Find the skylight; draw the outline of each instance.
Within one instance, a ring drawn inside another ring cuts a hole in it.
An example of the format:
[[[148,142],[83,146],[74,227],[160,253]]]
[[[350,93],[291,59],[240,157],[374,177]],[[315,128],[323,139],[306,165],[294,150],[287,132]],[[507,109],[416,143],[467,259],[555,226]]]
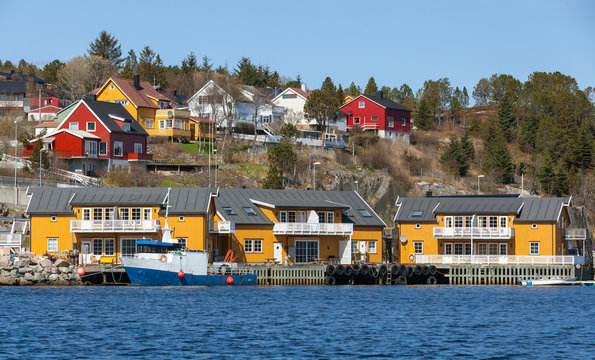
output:
[[[243,210],[247,213],[245,214],[252,215],[256,215],[255,211],[250,207],[243,207]]]
[[[415,210],[411,212],[411,217],[422,217],[424,212],[425,211],[419,210]]]
[[[231,207],[224,207],[223,209],[226,213],[228,215],[232,215],[236,214]]]
[[[362,216],[367,217],[371,217],[371,215],[368,211],[367,209],[359,209],[359,213],[360,212]]]

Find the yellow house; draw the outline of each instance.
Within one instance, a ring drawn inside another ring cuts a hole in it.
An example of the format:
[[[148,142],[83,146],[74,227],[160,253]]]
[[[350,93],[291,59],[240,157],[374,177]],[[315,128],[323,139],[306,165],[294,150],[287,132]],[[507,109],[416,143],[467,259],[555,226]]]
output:
[[[29,188],[30,201],[27,210],[31,223],[31,251],[38,254],[58,254],[72,250],[80,251],[82,263],[104,262],[117,263],[122,255],[134,254],[136,241],[141,239],[161,240],[165,227],[171,229],[172,237],[177,239],[184,247],[197,250],[208,249],[208,224],[213,215],[212,199],[216,194],[216,190],[207,188],[108,188]]]
[[[145,129],[152,136],[165,136],[169,138],[173,141],[189,140],[191,136],[190,119],[190,112],[186,110],[174,109],[171,100],[156,90],[146,81],[140,81],[139,75],[135,75],[133,80],[129,79],[111,77],[106,81],[104,85],[94,91],[98,101],[103,101],[119,103],[123,105],[126,109]]]
[[[378,263],[382,262],[382,230],[386,225],[362,198],[356,192],[347,191],[274,190],[252,189],[221,189],[215,200],[216,215],[215,219],[226,225],[227,233],[219,233],[213,241],[215,258],[224,256],[229,250],[233,250],[238,262],[256,263],[265,262],[300,264],[332,260],[348,264],[356,260]]]
[[[190,116],[190,130],[191,134],[190,139],[192,141],[200,141],[204,140],[209,141],[214,141],[214,130],[211,122],[208,118],[196,117]]]
[[[488,195],[484,196],[466,196],[411,198],[399,198],[396,202],[395,226],[398,232],[399,250],[399,263],[489,263],[504,264],[519,263],[552,264],[574,261],[573,257],[569,255],[572,244],[569,239],[576,240],[568,227],[571,223],[569,208],[571,204],[571,198],[524,198],[513,195]]]

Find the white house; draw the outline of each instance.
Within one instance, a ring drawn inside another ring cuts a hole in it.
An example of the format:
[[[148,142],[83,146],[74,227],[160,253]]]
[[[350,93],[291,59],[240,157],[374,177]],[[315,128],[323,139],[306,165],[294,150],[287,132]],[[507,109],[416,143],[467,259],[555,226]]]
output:
[[[302,83],[301,88],[295,88],[289,87],[275,97],[272,101],[274,105],[285,107],[285,118],[286,122],[291,123],[301,130],[310,130],[311,126],[317,126],[317,120],[307,120],[304,115],[304,107],[307,99],[313,91],[307,90],[306,85]]]
[[[275,121],[284,121],[284,108],[273,104],[265,93],[254,87],[242,85],[231,88],[225,85],[215,83],[212,79],[187,101],[191,116],[196,117],[208,118],[216,123],[218,128],[234,127],[241,123],[256,124],[257,130],[266,130],[271,123]]]

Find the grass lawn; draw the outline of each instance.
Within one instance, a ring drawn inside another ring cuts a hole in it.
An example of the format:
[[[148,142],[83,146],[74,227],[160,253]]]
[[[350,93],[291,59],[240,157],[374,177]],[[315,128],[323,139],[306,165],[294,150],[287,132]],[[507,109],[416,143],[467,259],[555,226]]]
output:
[[[190,154],[208,154],[210,150],[210,143],[202,144],[202,148],[200,152],[199,149],[199,145],[201,145],[198,142],[194,143],[182,143],[181,145],[184,152]],[[216,150],[216,145],[215,148]]]

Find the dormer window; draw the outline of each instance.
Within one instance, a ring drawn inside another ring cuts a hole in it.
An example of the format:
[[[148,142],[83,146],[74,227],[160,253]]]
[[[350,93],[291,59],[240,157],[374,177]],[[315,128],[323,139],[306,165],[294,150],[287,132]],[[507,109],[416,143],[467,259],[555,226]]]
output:
[[[130,130],[130,123],[124,122],[123,125],[123,130],[127,132],[131,131]]]

